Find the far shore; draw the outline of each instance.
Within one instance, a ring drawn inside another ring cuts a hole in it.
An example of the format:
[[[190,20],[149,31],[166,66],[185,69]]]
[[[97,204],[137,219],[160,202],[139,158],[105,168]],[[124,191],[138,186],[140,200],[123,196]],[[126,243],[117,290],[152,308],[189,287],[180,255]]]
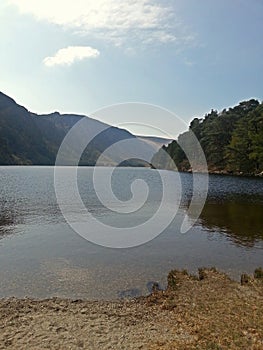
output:
[[[22,167],[20,168],[27,167],[41,167],[46,168],[44,167],[51,168],[56,167],[67,168],[78,167],[83,168],[87,167],[88,168],[98,167],[105,168],[109,167],[110,168],[115,167],[127,169],[127,168],[138,169],[166,170],[175,171],[174,169],[168,169],[155,167],[153,164],[149,163],[147,166],[143,165],[139,165],[135,166],[127,165],[126,166],[122,165],[120,166],[116,164],[96,165],[97,164],[91,165],[87,164],[73,165],[67,165],[45,164],[0,164],[0,167]],[[239,171],[220,170],[208,169],[208,171],[197,170],[193,171],[190,169],[181,169],[177,171],[180,173],[188,173],[192,174],[194,173],[214,175],[231,176],[242,177],[259,178],[263,178],[263,171],[259,172],[252,173],[248,173]]]
[[[95,301],[75,300],[55,298],[42,300],[8,298],[0,300],[0,349],[96,349],[150,349],[154,350],[165,349],[235,350],[263,350],[263,272],[261,268],[256,269],[253,276],[241,275],[241,282],[233,281],[225,274],[219,272],[213,268],[208,269],[202,268],[197,276],[192,276],[186,271],[172,270],[168,276],[168,285],[165,291],[159,289],[157,284],[153,286],[153,291],[148,297],[115,301]]]

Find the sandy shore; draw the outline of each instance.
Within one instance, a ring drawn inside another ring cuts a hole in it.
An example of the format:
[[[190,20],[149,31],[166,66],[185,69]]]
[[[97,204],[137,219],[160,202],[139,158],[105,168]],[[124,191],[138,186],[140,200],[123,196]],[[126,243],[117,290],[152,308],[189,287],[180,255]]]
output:
[[[183,349],[217,350],[224,349],[244,349],[263,350],[263,286],[262,279],[243,279],[243,285],[230,279],[225,275],[212,270],[202,270],[198,278],[175,270],[168,275],[168,287],[166,291],[155,291],[150,296],[131,300],[110,302],[106,301],[93,302],[78,300],[65,300],[56,298],[42,301],[27,299],[21,300],[15,298],[0,300],[0,349],[97,349]]]

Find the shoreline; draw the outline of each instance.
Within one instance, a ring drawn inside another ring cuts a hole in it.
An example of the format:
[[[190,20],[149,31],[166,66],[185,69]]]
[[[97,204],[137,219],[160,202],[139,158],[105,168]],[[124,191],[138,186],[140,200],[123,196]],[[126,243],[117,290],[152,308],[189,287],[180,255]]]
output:
[[[199,269],[199,276],[191,275],[186,271],[172,270],[167,276],[168,284],[166,290],[158,290],[158,285],[154,286],[152,293],[148,296],[132,299],[109,301],[92,301],[55,298],[42,300],[9,298],[0,299],[0,349],[90,349],[177,349],[181,350],[194,349],[246,349],[259,350],[263,348],[263,320],[262,316],[263,302],[263,274],[262,269],[257,269],[254,276],[242,275],[241,283],[230,279],[226,274],[219,272],[213,268],[208,269]]]
[[[194,171],[190,170],[185,170],[181,169],[176,171],[179,173],[198,174],[218,175],[223,176],[239,177],[256,178],[263,178],[263,171],[259,173],[248,173],[238,172],[223,170],[210,170],[206,171],[198,170]],[[54,167],[69,168],[76,167],[75,165],[67,165],[45,164],[0,164],[0,168],[26,168],[30,167],[35,168],[56,168]],[[77,167],[82,168],[92,168],[96,167],[105,168],[111,168],[116,167],[126,169],[144,169],[159,170],[163,170],[174,171],[173,169],[165,168],[159,168],[148,166],[129,166],[107,165],[103,166],[103,165],[98,166],[95,164],[93,165],[78,165]]]
[[[194,171],[190,170],[180,170],[178,171],[179,173],[200,174],[216,175],[225,176],[238,177],[257,178],[263,178],[263,172],[257,173],[250,173],[236,172],[224,170],[209,170],[209,168],[207,172],[203,171],[197,171],[199,170]],[[159,170],[161,170],[160,168]]]

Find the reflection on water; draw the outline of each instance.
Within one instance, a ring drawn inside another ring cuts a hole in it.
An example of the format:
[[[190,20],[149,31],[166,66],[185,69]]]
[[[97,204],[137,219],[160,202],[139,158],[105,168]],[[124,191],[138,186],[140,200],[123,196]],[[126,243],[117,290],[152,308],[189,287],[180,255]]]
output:
[[[4,236],[13,232],[11,230],[14,223],[13,218],[9,216],[5,216],[1,211],[0,216],[0,239]]]
[[[15,212],[14,206],[10,206],[10,204],[0,200],[0,239],[1,239],[7,235],[12,234],[14,231],[15,225],[19,223],[19,213]]]
[[[228,201],[217,202],[208,200],[205,205],[198,222],[210,231],[224,233],[237,244],[242,244],[248,246],[253,246],[258,241],[263,239],[263,206],[261,203]]]
[[[114,250],[94,245],[74,233],[66,223],[57,205],[53,182],[53,167],[0,167],[0,297],[15,296],[21,297],[30,296],[43,298],[55,296],[90,299],[123,297],[149,293],[147,282],[156,281],[164,287],[167,274],[171,268],[186,268],[194,272],[201,266],[215,266],[229,273],[233,277],[237,277],[243,272],[251,273],[257,266],[262,265],[263,237],[263,179],[252,179],[217,176],[210,176],[208,199],[198,222],[187,234],[180,234],[181,223],[192,195],[192,174],[181,174],[182,190],[182,208],[175,219],[160,236],[144,245],[132,249]],[[149,182],[149,197],[144,209],[136,215],[139,222],[148,220],[146,215],[154,213],[158,207],[162,191],[157,174],[154,170],[144,169],[124,168],[113,181],[113,186],[116,190],[116,196],[124,201],[131,198],[131,183],[134,178],[141,178]],[[80,168],[78,175],[78,180],[82,198],[88,209],[101,220],[122,227],[122,218],[101,205],[92,189],[92,168]],[[68,210],[73,213],[77,209],[72,199],[68,204]],[[132,217],[129,223],[132,227],[135,221]]]
[[[209,180],[209,190],[207,200],[197,223],[196,227],[201,226],[205,231],[209,232],[209,240],[211,237],[211,233],[215,233],[218,240],[218,235],[225,237],[233,243],[238,245],[242,245],[246,247],[263,247],[263,179],[259,178],[254,178],[214,175],[210,175]],[[191,174],[181,174],[184,188],[184,199],[181,206],[186,210],[189,207],[191,199]],[[194,217],[195,208],[193,205],[192,212],[188,212],[189,218]]]

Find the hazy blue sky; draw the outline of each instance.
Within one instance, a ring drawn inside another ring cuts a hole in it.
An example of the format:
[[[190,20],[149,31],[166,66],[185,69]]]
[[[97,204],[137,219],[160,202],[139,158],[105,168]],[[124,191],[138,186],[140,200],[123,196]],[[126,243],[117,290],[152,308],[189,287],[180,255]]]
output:
[[[201,116],[212,108],[219,110],[253,97],[263,100],[263,0],[125,0],[0,0],[0,90],[9,95],[32,111],[41,113],[55,111],[88,114],[97,109],[114,103],[136,101],[156,104],[171,110],[187,122],[195,116]],[[106,116],[104,121],[115,124],[123,121]],[[171,118],[168,122],[172,134],[178,134]]]

